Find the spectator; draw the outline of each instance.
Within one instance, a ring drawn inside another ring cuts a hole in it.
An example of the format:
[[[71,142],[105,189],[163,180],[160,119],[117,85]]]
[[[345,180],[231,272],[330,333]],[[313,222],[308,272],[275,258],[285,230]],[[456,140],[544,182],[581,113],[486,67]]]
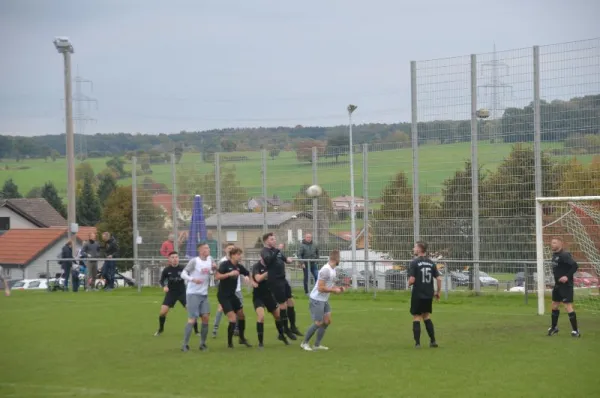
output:
[[[319,250],[316,244],[312,240],[312,235],[309,233],[307,233],[299,249],[298,254],[298,258],[303,259],[313,259],[315,260],[319,258]],[[309,293],[308,287],[309,277],[309,271],[313,278],[315,284],[318,278],[318,263],[315,261],[305,261],[301,263],[302,265],[304,277],[303,282],[305,294]]]
[[[119,252],[119,247],[116,239],[112,236],[110,232],[105,232],[101,235],[104,241],[104,246],[105,254],[107,259],[104,263],[102,270],[103,275],[106,281],[106,285],[103,290],[111,291],[114,287],[114,278],[116,270],[116,263],[112,258],[118,258]]]
[[[71,272],[72,282],[73,292],[78,292],[80,282],[79,279],[80,274],[80,270],[78,265],[74,265],[76,266],[73,266]]]
[[[89,258],[96,259],[100,257],[100,246],[98,241],[96,233],[90,233],[88,241],[83,244],[81,256],[83,258]],[[95,287],[95,283],[98,271],[98,260],[88,260],[86,263],[86,267],[88,271],[86,279],[88,283],[88,290],[93,290]]]
[[[63,272],[64,282],[64,291],[68,291],[69,282],[69,278],[71,273],[71,269],[73,264],[73,256],[72,241],[68,241],[63,247],[61,251],[61,259],[60,264]]]
[[[218,241],[214,239],[213,238],[212,231],[208,231],[207,233],[207,237],[206,242],[208,244],[210,251],[210,255],[214,257],[218,256]]]
[[[164,257],[168,258],[169,257],[169,253],[171,253],[175,251],[174,243],[175,235],[172,233],[169,235],[167,240],[163,242],[160,250],[160,254]]]

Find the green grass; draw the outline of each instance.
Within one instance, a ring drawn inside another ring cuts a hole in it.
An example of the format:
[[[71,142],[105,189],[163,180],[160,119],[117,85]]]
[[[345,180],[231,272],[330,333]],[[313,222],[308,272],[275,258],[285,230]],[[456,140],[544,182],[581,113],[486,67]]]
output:
[[[146,289],[140,296],[133,290],[120,289],[111,293],[77,293],[15,292],[10,298],[0,297],[2,353],[0,357],[0,397],[198,397],[205,398],[234,396],[251,397],[422,397],[430,395],[444,397],[578,397],[593,396],[597,390],[597,360],[600,349],[600,317],[581,311],[577,312],[584,337],[577,339],[570,338],[567,318],[563,313],[559,322],[561,333],[551,338],[544,335],[550,318],[535,316],[535,300],[525,307],[522,296],[493,295],[477,297],[453,295],[450,300],[434,305],[434,320],[440,348],[435,350],[425,346],[418,351],[413,348],[411,319],[408,313],[408,295],[382,292],[375,301],[363,293],[332,297],[333,322],[322,342],[330,347],[329,352],[303,352],[296,344],[286,347],[275,339],[272,319],[267,320],[264,352],[238,346],[233,350],[227,350],[224,320],[217,340],[209,339],[210,352],[202,353],[196,349],[197,337],[193,337],[193,350],[184,354],[179,350],[185,318],[184,308],[176,307],[168,317],[165,334],[159,338],[153,337],[162,295],[157,289]],[[306,298],[297,298],[298,324],[304,330],[309,324]],[[256,343],[255,314],[249,313],[247,334],[252,343]],[[564,383],[548,376],[563,373]],[[211,301],[213,311],[217,308],[214,296]],[[423,329],[423,342],[428,341]]]
[[[464,161],[470,158],[470,142],[445,145],[423,145],[419,149],[420,188],[422,193],[439,193],[443,181],[452,176],[454,172],[464,166]],[[53,181],[62,196],[66,196],[66,164],[64,159],[59,159],[55,162],[37,159],[27,160],[18,163],[5,159],[0,164],[0,183],[10,177],[15,180],[22,194],[26,194],[31,188],[42,185],[47,181]],[[295,152],[282,152],[276,159],[267,161],[267,183],[269,195],[277,194],[284,199],[292,199],[301,185],[312,182],[312,165],[298,162]],[[384,187],[395,174],[403,170],[412,181],[412,152],[409,148],[368,153],[369,198],[377,198]],[[319,160],[318,177],[319,184],[329,191],[332,197],[350,193],[348,158],[341,156],[337,164],[330,158]],[[256,152],[236,152],[222,156],[246,156],[249,160],[240,162],[222,162],[222,167],[236,165],[238,179],[251,195],[261,195],[261,154]],[[513,144],[491,144],[480,141],[479,148],[480,165],[485,169],[495,170],[511,150]],[[213,171],[214,167],[211,163],[198,162],[200,155],[196,153],[185,153],[179,167],[184,167],[192,173],[201,174]],[[169,164],[152,164],[153,173],[150,177],[171,187],[171,173]],[[356,193],[362,195],[362,178],[363,158],[362,154],[355,154]],[[88,160],[97,173],[103,169],[108,158]],[[591,154],[577,157],[582,162],[587,163],[591,162]],[[131,179],[123,179],[119,183],[123,185],[131,184]],[[551,143],[544,143],[545,147],[556,147]],[[17,169],[24,166],[29,168],[25,170]],[[179,184],[186,184],[183,179]]]

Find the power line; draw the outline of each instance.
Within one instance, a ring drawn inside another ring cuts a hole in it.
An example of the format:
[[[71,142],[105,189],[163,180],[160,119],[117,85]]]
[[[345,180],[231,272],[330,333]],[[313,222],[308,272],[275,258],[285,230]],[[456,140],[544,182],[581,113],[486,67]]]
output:
[[[95,104],[97,110],[97,100],[88,96],[83,93],[83,84],[89,85],[91,91],[93,91],[93,81],[82,78],[78,73],[74,80],[75,82],[75,94],[73,97],[73,101],[75,104],[75,110],[73,119],[75,124],[75,137],[80,139],[79,140],[78,152],[82,159],[87,158],[87,141],[85,135],[85,128],[87,123],[93,123],[97,120],[88,116],[86,112],[92,104]]]

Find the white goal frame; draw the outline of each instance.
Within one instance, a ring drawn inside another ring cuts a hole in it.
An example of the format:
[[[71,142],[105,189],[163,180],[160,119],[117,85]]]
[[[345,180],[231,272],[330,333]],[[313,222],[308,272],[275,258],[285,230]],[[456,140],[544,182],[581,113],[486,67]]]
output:
[[[543,225],[543,203],[560,202],[579,202],[600,201],[600,196],[574,196],[572,197],[536,197],[535,221],[536,223],[536,255],[537,275],[538,315],[544,315],[545,307],[545,296],[544,259]]]

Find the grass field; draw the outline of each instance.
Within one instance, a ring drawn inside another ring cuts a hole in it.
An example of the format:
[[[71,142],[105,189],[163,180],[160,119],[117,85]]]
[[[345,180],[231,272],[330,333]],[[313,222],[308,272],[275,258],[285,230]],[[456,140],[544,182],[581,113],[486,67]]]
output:
[[[196,347],[197,336],[189,353],[179,351],[185,319],[184,308],[176,307],[169,316],[164,336],[153,338],[162,294],[156,289],[146,289],[140,296],[133,290],[120,289],[113,292],[76,293],[16,292],[10,297],[0,297],[2,351],[0,355],[0,397],[192,397],[205,398],[233,396],[250,397],[427,397],[590,397],[598,392],[597,364],[600,351],[600,317],[582,312],[578,314],[582,338],[571,339],[566,315],[561,315],[559,336],[545,337],[550,316],[535,316],[535,300],[525,307],[520,296],[452,296],[450,300],[434,305],[434,320],[440,349],[430,349],[426,344],[419,351],[413,348],[411,319],[408,313],[408,294],[383,294],[375,301],[366,295],[357,293],[332,297],[333,323],[322,342],[331,348],[328,352],[303,352],[297,343],[287,347],[276,341],[272,319],[267,320],[264,351],[237,346],[233,351],[226,348],[226,322],[222,322],[219,337],[214,340],[209,337],[209,352],[201,353]],[[297,298],[298,325],[304,330],[309,323],[306,298]],[[256,343],[255,316],[249,313],[247,333],[251,343]],[[213,297],[210,301],[215,312],[217,300]],[[428,342],[423,327],[422,342]]]
[[[455,171],[463,167],[465,160],[470,159],[470,143],[442,145],[423,145],[419,151],[420,187],[422,193],[438,193],[444,180],[452,176]],[[62,196],[66,196],[66,166],[64,158],[54,162],[35,159],[18,162],[4,160],[1,164],[5,167],[0,167],[0,182],[12,177],[16,182],[22,194],[26,194],[31,188],[42,185],[47,180],[53,181]],[[298,163],[295,152],[281,152],[277,159],[267,161],[267,183],[269,196],[275,194],[284,199],[291,199],[298,191],[301,185],[312,181],[312,166],[307,163]],[[404,170],[412,181],[412,153],[410,148],[405,148],[368,153],[369,198],[378,198],[383,188],[396,173]],[[329,191],[332,197],[350,193],[349,174],[349,166],[347,157],[340,157],[337,165],[332,158],[320,159],[318,167],[318,183]],[[251,195],[261,195],[261,152],[234,152],[222,156],[246,156],[249,160],[238,162],[222,162],[222,166],[236,165],[238,179]],[[486,170],[495,170],[511,150],[512,144],[490,144],[482,141],[479,146],[480,165]],[[196,153],[185,153],[179,166],[194,174],[208,173],[214,170],[213,164],[198,161],[200,155]],[[171,173],[169,164],[153,164],[151,178],[158,182],[164,183],[171,188]],[[362,195],[362,154],[356,154],[355,158],[356,188],[357,195]],[[88,159],[96,173],[105,168],[106,159]],[[581,162],[587,163],[591,162],[591,154],[578,157]],[[125,185],[130,184],[132,179],[123,179],[119,183]],[[17,169],[24,166],[30,168],[23,170]],[[556,144],[544,144],[549,147]],[[185,180],[177,183],[184,184]]]

